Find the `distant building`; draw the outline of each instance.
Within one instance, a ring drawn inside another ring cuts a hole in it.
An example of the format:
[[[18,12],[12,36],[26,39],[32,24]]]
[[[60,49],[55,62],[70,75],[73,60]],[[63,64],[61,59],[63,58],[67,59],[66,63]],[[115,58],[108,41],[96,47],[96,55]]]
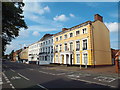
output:
[[[115,60],[119,60],[120,62],[120,50],[118,50],[118,51],[115,55]]]
[[[115,56],[119,50],[113,49],[111,49],[112,60],[112,64],[115,65],[115,60],[116,56]]]
[[[13,54],[13,59],[11,60],[15,62],[20,60],[20,53],[22,50],[23,49],[18,49],[20,50],[16,50]]]
[[[24,47],[20,53],[20,60],[24,63],[26,63],[28,60],[28,47]]]
[[[92,66],[99,65],[110,65],[112,64],[111,57],[110,39],[109,33],[110,35],[110,33],[108,29],[103,22],[103,17],[98,14],[97,13],[94,17],[94,21],[88,21],[78,25],[74,26],[70,28],[63,28],[61,32],[54,34],[54,49],[55,47],[54,56],[54,63],[64,64],[73,65],[88,65]]]
[[[28,46],[28,60],[30,64],[38,64],[39,60],[39,47],[40,49],[39,44],[40,43],[36,42]]]

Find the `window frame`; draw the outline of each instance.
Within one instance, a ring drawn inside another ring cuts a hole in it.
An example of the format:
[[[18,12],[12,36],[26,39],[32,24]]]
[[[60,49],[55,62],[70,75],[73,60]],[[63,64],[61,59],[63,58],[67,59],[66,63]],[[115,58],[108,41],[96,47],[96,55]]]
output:
[[[77,64],[80,64],[80,54],[77,53],[76,55],[76,62]],[[78,60],[78,56],[77,55],[79,55],[79,60]],[[79,61],[79,62],[78,62]]]
[[[76,33],[76,37],[78,35],[80,35],[80,31],[81,30],[77,30]],[[79,31],[79,34],[77,34],[78,31]]]

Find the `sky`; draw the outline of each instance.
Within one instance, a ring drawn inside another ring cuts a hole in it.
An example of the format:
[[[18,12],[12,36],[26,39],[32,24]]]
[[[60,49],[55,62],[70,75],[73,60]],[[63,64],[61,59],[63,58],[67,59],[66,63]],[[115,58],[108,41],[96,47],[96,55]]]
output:
[[[101,14],[99,15],[103,16],[103,21],[110,31],[110,42],[111,48],[116,49],[118,49],[118,40],[118,3],[116,2],[25,2],[24,1],[25,5],[23,9],[24,13],[23,13],[25,21],[28,27],[28,29],[27,30],[21,29],[21,30],[18,37],[16,39],[12,40],[11,45],[7,45],[6,55],[7,54],[8,54],[13,50],[17,50],[21,48],[22,47],[27,46],[39,40],[46,34],[48,33],[50,34],[54,34],[61,31],[63,27],[64,28],[69,28],[74,26],[85,22],[91,20],[89,21],[94,21],[94,15],[97,14]]]

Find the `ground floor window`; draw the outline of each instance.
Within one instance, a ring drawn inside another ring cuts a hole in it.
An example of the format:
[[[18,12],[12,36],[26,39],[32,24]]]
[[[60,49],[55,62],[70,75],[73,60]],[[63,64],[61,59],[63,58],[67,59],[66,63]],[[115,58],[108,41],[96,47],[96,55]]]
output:
[[[58,63],[58,55],[56,55],[56,63]]]
[[[80,54],[76,54],[77,59],[77,63],[80,63]]]
[[[47,56],[45,56],[45,61],[47,61]]]
[[[51,55],[51,63],[53,59],[53,55]]]
[[[88,63],[88,54],[86,53],[84,54],[83,55],[83,63],[86,64]]]

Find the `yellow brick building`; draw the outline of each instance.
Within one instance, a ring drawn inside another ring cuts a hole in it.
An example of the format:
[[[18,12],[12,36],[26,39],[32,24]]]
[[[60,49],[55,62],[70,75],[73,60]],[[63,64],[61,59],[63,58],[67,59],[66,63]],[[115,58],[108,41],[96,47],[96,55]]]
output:
[[[110,40],[109,31],[108,29],[103,22],[103,17],[98,14],[97,13],[94,17],[95,20],[93,21],[88,21],[73,27],[69,28],[63,28],[62,31],[56,34],[54,34],[54,39],[53,37],[54,43],[54,63],[64,64],[75,65],[107,65],[111,65],[112,64],[111,57]]]

